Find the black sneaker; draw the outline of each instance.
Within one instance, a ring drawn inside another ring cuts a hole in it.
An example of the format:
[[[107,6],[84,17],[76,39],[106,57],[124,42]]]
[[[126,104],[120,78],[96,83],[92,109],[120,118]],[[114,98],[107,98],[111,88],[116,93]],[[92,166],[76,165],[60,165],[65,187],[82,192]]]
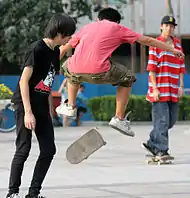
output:
[[[160,151],[156,153],[156,157],[158,160],[162,160],[166,161],[167,160],[171,160],[168,154],[166,153],[168,152],[164,152]]]
[[[153,148],[148,145],[148,144],[144,142],[140,145],[144,148],[154,156],[156,155],[156,154],[153,149]]]
[[[8,193],[6,197],[7,198],[19,198],[19,197],[18,193],[14,193],[12,194]]]
[[[165,152],[160,152],[162,151],[158,152],[157,151],[156,156],[161,157],[167,156],[169,155]]]
[[[46,198],[46,197],[39,194],[40,195],[31,195],[33,196],[29,195],[26,195],[25,198]]]
[[[168,156],[169,160],[174,160],[174,157],[169,154],[168,152],[164,152],[164,154]]]

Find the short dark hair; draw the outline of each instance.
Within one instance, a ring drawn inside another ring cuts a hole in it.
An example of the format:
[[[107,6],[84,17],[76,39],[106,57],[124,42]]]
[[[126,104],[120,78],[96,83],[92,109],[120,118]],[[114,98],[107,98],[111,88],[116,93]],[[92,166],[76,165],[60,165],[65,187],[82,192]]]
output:
[[[113,22],[120,23],[121,19],[121,17],[120,13],[116,10],[112,8],[105,8],[101,10],[98,15],[99,20],[103,20],[105,19]]]
[[[56,15],[52,16],[48,23],[47,27],[46,27],[44,36],[47,38],[54,39],[57,35],[58,33],[62,35],[63,37],[66,36],[70,36],[75,32],[76,28],[76,24],[73,18],[65,14],[54,14]]]
[[[86,87],[82,84],[80,84],[80,88],[84,88]]]

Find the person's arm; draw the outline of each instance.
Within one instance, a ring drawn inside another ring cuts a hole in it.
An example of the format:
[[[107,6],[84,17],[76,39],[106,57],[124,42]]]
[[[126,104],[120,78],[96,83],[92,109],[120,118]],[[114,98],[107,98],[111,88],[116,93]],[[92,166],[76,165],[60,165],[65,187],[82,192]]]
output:
[[[69,40],[67,44],[60,46],[60,60],[62,59],[66,52],[67,52],[73,48],[77,48],[75,47],[79,44],[81,36],[81,32],[82,30],[72,36],[70,40]]]
[[[53,109],[53,98],[51,94],[50,94],[48,98],[49,104],[50,115],[53,121],[54,110]]]
[[[183,96],[184,92],[184,73],[180,73],[179,77],[180,83],[178,93],[178,97],[181,98]]]
[[[58,93],[61,94],[64,87],[64,86],[63,82],[58,90]]]
[[[59,50],[60,48],[60,61],[62,59],[66,52],[67,52],[72,49],[72,45],[68,43],[67,44],[60,46]]]
[[[183,88],[184,88],[184,73],[180,73],[179,77],[180,81],[180,87]]]
[[[156,73],[157,67],[159,60],[157,52],[157,49],[154,47],[150,47],[149,50],[148,64],[147,69],[149,72],[152,85],[153,90],[154,89],[157,88],[156,81]]]
[[[149,71],[150,81],[152,85],[153,95],[155,101],[158,101],[159,99],[160,92],[159,91],[157,87],[156,76],[156,72],[159,59],[158,57],[157,50],[155,47],[150,47],[149,52],[149,56],[147,70]]]
[[[60,87],[58,91],[59,94],[61,94],[64,87],[66,87],[67,82],[67,78],[65,78]]]
[[[156,89],[157,89],[156,76],[156,72],[150,71],[149,74],[150,74],[150,78],[152,85],[153,90]]]
[[[172,52],[174,55],[180,58],[184,58],[184,55],[182,51],[176,49],[169,45],[165,44],[165,43],[151,37],[142,35],[130,29],[120,25],[116,26],[119,28],[118,35],[121,39],[121,43],[123,43],[127,42],[131,44],[134,44],[132,43],[137,42],[143,45],[155,47],[162,49],[166,51]]]
[[[176,49],[171,46],[166,44],[166,43],[163,42],[148,36],[142,36],[144,35],[140,36],[137,40],[137,42],[143,45],[155,47],[162,49],[166,51],[172,52],[175,55],[180,58],[184,58],[184,53],[181,51]]]
[[[29,81],[32,75],[33,71],[33,67],[29,66],[28,66],[26,67],[25,67],[21,76],[19,83],[21,94],[22,99],[24,108],[25,116],[25,124],[26,128],[30,129],[34,129],[35,127],[36,122],[32,112],[31,104],[30,103],[29,86]]]
[[[184,58],[182,61],[181,59],[180,66],[179,83],[179,97],[182,97],[184,93],[184,81],[185,67],[185,63]],[[182,50],[183,52],[183,49]]]
[[[33,71],[33,67],[25,67],[22,74],[19,82],[21,94],[22,99],[24,107],[25,114],[27,112],[32,112],[30,101],[29,90],[29,81],[32,75]]]

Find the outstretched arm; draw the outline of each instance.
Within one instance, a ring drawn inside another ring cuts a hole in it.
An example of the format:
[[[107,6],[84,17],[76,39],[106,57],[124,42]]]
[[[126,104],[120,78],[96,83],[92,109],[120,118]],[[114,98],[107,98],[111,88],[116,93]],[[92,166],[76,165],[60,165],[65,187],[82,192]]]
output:
[[[182,59],[183,57],[184,59],[184,53],[181,51],[173,48],[173,47],[166,44],[165,43],[151,37],[142,35],[137,33],[130,29],[119,25],[118,27],[120,28],[118,32],[121,39],[122,43],[126,43],[127,42],[131,44],[134,44],[132,43],[137,42],[143,45],[155,47],[162,49],[165,51],[167,51],[171,52],[176,56]]]
[[[166,51],[172,52],[175,55],[180,58],[184,58],[184,53],[181,51],[176,49],[169,45],[165,44],[165,43],[153,38],[148,36],[142,36],[144,35],[140,36],[137,40],[137,42],[143,45],[156,47],[162,49]]]

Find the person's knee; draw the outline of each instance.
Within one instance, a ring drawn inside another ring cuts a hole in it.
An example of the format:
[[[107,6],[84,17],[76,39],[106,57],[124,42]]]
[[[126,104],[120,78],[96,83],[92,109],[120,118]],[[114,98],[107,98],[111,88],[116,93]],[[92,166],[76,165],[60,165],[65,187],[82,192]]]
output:
[[[54,143],[52,146],[49,146],[45,148],[41,149],[40,154],[41,157],[45,158],[52,159],[53,157],[56,153],[56,148]]]
[[[162,135],[163,134],[164,134],[168,131],[169,127],[169,122],[167,118],[168,117],[164,115],[160,118],[160,122],[157,123],[157,130],[158,128]]]
[[[153,117],[154,129],[155,127],[156,131],[161,131],[159,132],[164,133],[168,130],[169,126],[169,121],[167,117],[167,115],[161,114],[163,115],[159,115],[154,112],[152,116],[153,116],[152,119]]]
[[[124,87],[129,88],[131,88],[133,84],[136,80],[136,77],[134,76],[129,76],[125,78],[123,78],[123,81],[117,85]]]
[[[69,79],[68,77],[68,86],[70,86],[78,88],[80,87],[80,81],[76,79],[78,78],[73,77],[70,77]]]
[[[17,159],[19,159],[20,162],[26,161],[29,155],[29,154],[31,147],[32,146],[27,146],[24,148],[21,149],[23,150],[16,150],[14,158]]]

